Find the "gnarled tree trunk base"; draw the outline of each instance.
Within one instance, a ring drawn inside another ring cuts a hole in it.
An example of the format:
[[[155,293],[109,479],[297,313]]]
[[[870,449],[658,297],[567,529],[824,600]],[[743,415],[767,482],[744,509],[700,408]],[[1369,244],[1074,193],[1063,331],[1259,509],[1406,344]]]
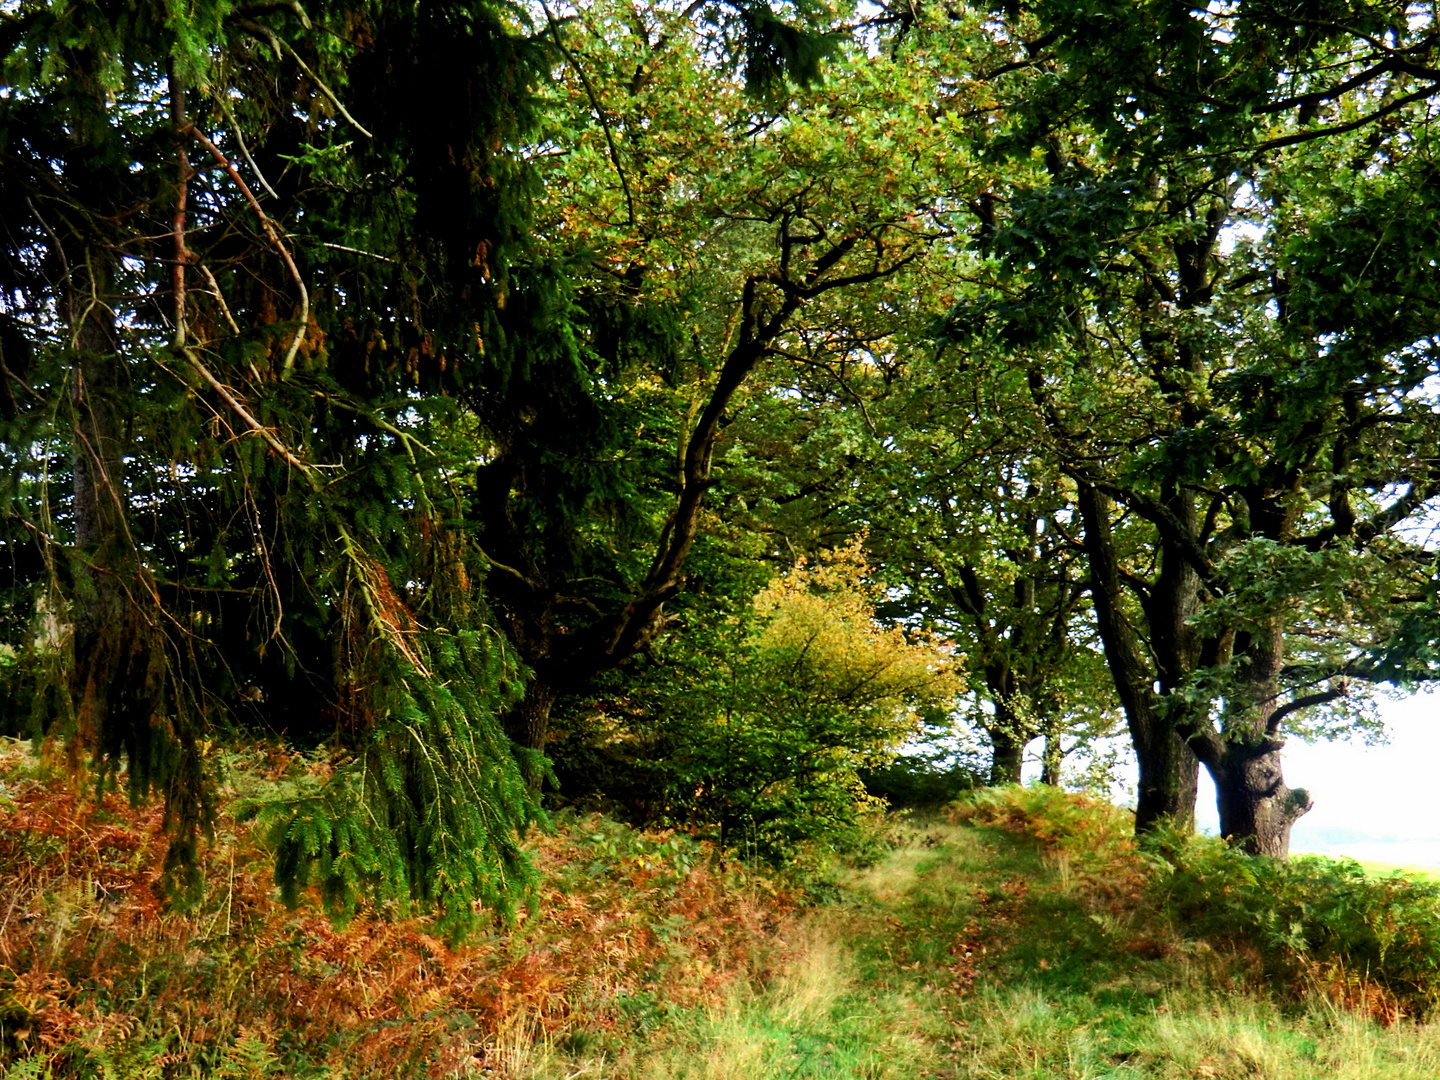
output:
[[[1260,747],[1230,743],[1217,768],[1209,770],[1216,785],[1221,837],[1236,843],[1250,855],[1264,855],[1282,859],[1288,857],[1291,830],[1295,822],[1312,808],[1313,802],[1305,789],[1291,789],[1284,782],[1279,749],[1270,744]]]

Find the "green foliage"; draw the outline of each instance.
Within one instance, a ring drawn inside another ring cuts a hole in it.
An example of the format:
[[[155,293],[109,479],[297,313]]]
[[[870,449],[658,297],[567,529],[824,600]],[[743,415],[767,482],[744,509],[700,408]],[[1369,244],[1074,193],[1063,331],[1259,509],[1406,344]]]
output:
[[[1269,973],[1285,984],[1300,980],[1338,979],[1372,983],[1393,997],[1405,1014],[1423,1017],[1440,1001],[1440,884],[1399,872],[1386,876],[1369,875],[1354,861],[1303,855],[1284,861],[1247,856],[1217,840],[1183,838],[1163,833],[1146,847],[1155,872],[1151,887],[1164,910],[1178,921],[1185,933],[1252,946],[1259,952]]]
[[[95,758],[97,781],[167,798],[164,884],[194,900],[201,840],[213,825],[214,747],[259,732],[278,733],[328,763],[328,779],[268,809],[284,898],[318,887],[331,915],[424,902],[460,935],[483,903],[510,915],[533,880],[519,846],[545,763],[512,747],[504,729],[542,749],[549,703],[607,674],[613,736],[655,788],[643,813],[710,827],[777,860],[853,831],[868,802],[859,782],[954,785],[960,774],[885,773],[924,699],[946,699],[920,643],[876,624],[876,610],[949,635],[988,697],[974,715],[1001,742],[1089,740],[1116,720],[1108,684],[1123,688],[1135,733],[1182,734],[1216,766],[1232,746],[1256,745],[1277,702],[1331,676],[1334,716],[1349,678],[1422,679],[1434,668],[1434,555],[1400,534],[1433,500],[1436,190],[1420,94],[1398,84],[1399,59],[1344,76],[1371,47],[1420,64],[1422,28],[1387,24],[1376,9],[1298,13],[1058,4],[877,15],[864,46],[841,47],[841,11],[808,1],[641,8],[600,2],[555,15],[495,0],[427,4],[73,4],[19,0],[0,29],[0,653],[0,731],[58,735]],[[735,557],[787,562],[869,524],[893,591],[795,574],[756,598],[701,563],[729,542]],[[1099,642],[1135,662],[1105,679]],[[669,671],[615,671],[645,654]],[[942,309],[944,350],[922,340]]]
[[[790,20],[773,10],[768,4],[753,1],[739,5],[740,23],[744,42],[743,65],[747,92],[767,104],[784,103],[787,79],[802,88],[820,82],[823,62],[834,57],[845,41],[844,35],[834,31],[819,31]],[[804,14],[819,14],[824,10],[817,4],[802,3],[799,7]]]
[[[953,820],[999,827],[1037,842],[1098,883],[1144,882],[1144,895],[1183,935],[1247,952],[1253,950],[1265,975],[1283,992],[1308,991],[1330,995],[1383,1019],[1402,1014],[1423,1018],[1440,999],[1440,883],[1397,872],[1386,876],[1369,875],[1354,861],[1302,855],[1286,861],[1248,855],[1216,838],[1188,836],[1163,826],[1146,837],[1137,853],[1128,813],[1111,805],[1040,786],[981,789],[955,803]]]
[[[985,775],[976,762],[938,762],[927,756],[902,754],[888,764],[860,770],[858,774],[868,794],[886,801],[890,806],[898,808],[926,808],[944,805],[983,783]]]
[[[858,545],[831,555],[814,568],[801,565],[758,594],[748,615],[733,628],[729,647],[709,682],[685,691],[680,715],[688,720],[688,745],[677,757],[673,787],[683,813],[718,826],[722,842],[777,860],[794,858],[803,844],[841,845],[858,837],[867,798],[856,769],[884,764],[918,725],[917,707],[948,702],[957,687],[950,657],[932,641],[909,641],[900,630],[883,628],[873,616],[878,590],[863,581],[864,568]]]
[[[1436,249],[1428,110],[1435,81],[1413,88],[1371,55],[1380,6],[1283,13],[1242,2],[1220,13],[1161,4],[1042,5],[1005,9],[991,65],[996,121],[980,139],[991,170],[971,207],[976,225],[965,280],[939,333],[954,381],[986,396],[990,414],[1005,417],[1026,476],[1074,493],[1070,507],[1058,500],[1048,519],[1084,556],[1096,625],[1141,763],[1137,824],[1191,817],[1193,751],[1224,787],[1241,782],[1241,760],[1265,739],[1278,745],[1309,708],[1329,711],[1311,730],[1369,725],[1353,681],[1423,675],[1436,566],[1421,537],[1438,491],[1428,457],[1436,439],[1434,330],[1439,313],[1426,269]],[[1305,809],[1276,784],[1274,825],[1263,829],[1236,808],[1269,798],[1263,790],[1223,800],[1222,830],[1283,855],[1290,821]],[[1434,49],[1431,32],[1394,23],[1394,49]]]
[[[631,784],[646,801],[628,809],[675,824],[713,830],[723,847],[776,863],[822,863],[833,851],[864,844],[880,802],[867,794],[858,770],[885,766],[919,725],[919,710],[946,707],[958,687],[953,656],[932,639],[910,636],[875,619],[879,587],[867,581],[859,547],[853,545],[811,566],[804,564],[776,579],[727,618],[710,614],[711,625],[668,643],[652,685],[628,680],[624,694],[601,698],[598,708],[573,720],[592,747],[578,755],[561,745],[562,773],[600,766],[630,775],[629,782],[612,774],[606,788],[622,807]]]

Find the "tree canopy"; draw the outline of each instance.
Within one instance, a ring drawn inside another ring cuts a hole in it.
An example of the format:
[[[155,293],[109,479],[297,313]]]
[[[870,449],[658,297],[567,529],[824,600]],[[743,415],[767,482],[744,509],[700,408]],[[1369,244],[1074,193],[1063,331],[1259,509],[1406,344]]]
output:
[[[1046,736],[1046,779],[1059,780],[1063,753],[1125,723],[1140,766],[1137,826],[1190,822],[1202,764],[1219,788],[1223,832],[1281,856],[1311,796],[1283,784],[1285,735],[1363,725],[1367,687],[1431,679],[1440,668],[1435,545],[1439,208],[1431,130],[1440,31],[1425,5],[929,5],[853,10],[811,3],[575,4],[202,3],[190,6],[22,0],[0,12],[0,636],[4,730],[60,739],[97,779],[166,800],[170,894],[184,898],[212,818],[217,746],[276,738],[324,758],[328,780],[265,805],[284,896],[316,884],[337,918],[363,903],[437,906],[452,934],[525,900],[532,877],[520,839],[603,739],[671,757],[607,757],[659,782],[644,811],[729,834],[741,819],[795,840],[859,807],[857,770],[893,757],[920,708],[941,709],[964,678],[978,704],[942,710],[986,731],[995,781],[1017,780],[1025,744]]]

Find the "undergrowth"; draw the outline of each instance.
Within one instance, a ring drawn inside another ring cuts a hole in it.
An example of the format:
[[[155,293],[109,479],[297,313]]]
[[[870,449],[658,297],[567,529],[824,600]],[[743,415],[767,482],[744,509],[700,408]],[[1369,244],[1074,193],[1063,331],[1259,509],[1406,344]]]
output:
[[[1300,855],[1286,862],[1248,857],[1214,839],[1178,841],[1162,836],[1149,852],[1154,863],[1153,892],[1162,907],[1192,935],[1256,952],[1267,978],[1294,993],[1320,992],[1348,1008],[1366,1012],[1387,1025],[1405,1016],[1427,1018],[1440,1000],[1440,883],[1400,872],[1373,876],[1352,860]]]
[[[231,822],[215,836],[205,903],[185,913],[163,911],[154,891],[163,859],[159,812],[71,788],[62,773],[0,743],[0,1063],[8,1077],[494,1077],[509,1080],[1128,1080],[1375,1080],[1431,1080],[1440,1073],[1440,1029],[1432,1024],[1440,896],[1413,877],[1365,878],[1354,865],[1298,858],[1288,865],[1246,859],[1216,842],[1165,837],[1137,846],[1126,811],[1043,788],[986,790],[965,797],[947,821],[910,819],[892,827],[891,844],[803,909],[794,890],[679,832],[638,832],[594,816],[558,816],[554,832],[527,838],[543,881],[538,911],[451,949],[429,920],[374,910],[337,929],[311,900],[290,912],[277,902],[259,832]],[[229,790],[238,800],[289,782],[312,766],[279,752],[234,763]]]
[[[953,819],[994,825],[1030,837],[1088,881],[1093,891],[1131,896],[1133,917],[1145,916],[1179,937],[1225,948],[1277,991],[1293,998],[1317,993],[1388,1025],[1405,1016],[1425,1019],[1440,1001],[1440,882],[1401,872],[1380,876],[1369,874],[1354,860],[1301,855],[1287,861],[1251,857],[1213,837],[1185,836],[1161,828],[1138,846],[1131,835],[1128,811],[1045,787],[992,789],[970,796],[952,811]]]
[[[10,1075],[122,1077],[346,1077],[483,1074],[498,1071],[517,1040],[574,1040],[601,1054],[660,1024],[670,1012],[719,1002],[732,983],[766,976],[775,933],[796,896],[770,878],[715,860],[713,850],[679,833],[639,833],[596,817],[560,817],[552,834],[532,833],[527,842],[543,880],[537,911],[451,949],[428,920],[372,910],[337,928],[309,895],[292,911],[276,902],[271,855],[262,848],[260,830],[228,821],[214,837],[204,902],[185,913],[163,910],[158,887],[165,847],[158,807],[134,807],[114,792],[98,798],[7,740],[0,758],[0,1059]],[[309,766],[279,751],[231,763],[230,792],[253,793]]]

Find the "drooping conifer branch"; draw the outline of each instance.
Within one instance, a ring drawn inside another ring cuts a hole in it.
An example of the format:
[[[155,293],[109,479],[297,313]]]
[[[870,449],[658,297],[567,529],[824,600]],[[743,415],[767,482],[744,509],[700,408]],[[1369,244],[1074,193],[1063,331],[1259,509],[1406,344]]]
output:
[[[238,187],[260,222],[264,231],[280,255],[296,285],[300,298],[299,325],[283,359],[282,372],[286,375],[292,370],[295,358],[309,328],[310,303],[309,292],[288,248],[283,243],[278,228],[266,213],[233,164],[193,123],[186,123],[181,132],[191,134],[212,155]]]

